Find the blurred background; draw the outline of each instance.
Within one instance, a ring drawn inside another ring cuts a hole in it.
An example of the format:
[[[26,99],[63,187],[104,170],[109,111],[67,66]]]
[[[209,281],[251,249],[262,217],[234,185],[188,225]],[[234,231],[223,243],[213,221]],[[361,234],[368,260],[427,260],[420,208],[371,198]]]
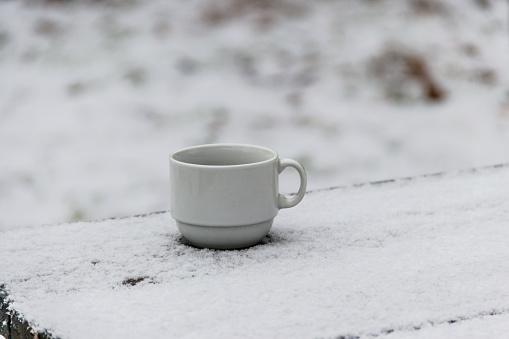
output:
[[[0,229],[146,213],[169,209],[168,155],[179,148],[204,143],[234,142],[264,145],[303,163],[307,170],[310,189],[509,162],[509,6],[506,0],[323,0],[309,1],[287,0],[124,0],[70,1],[28,0],[24,1],[0,1]],[[281,191],[288,193],[297,190],[299,176],[289,170],[281,178]]]

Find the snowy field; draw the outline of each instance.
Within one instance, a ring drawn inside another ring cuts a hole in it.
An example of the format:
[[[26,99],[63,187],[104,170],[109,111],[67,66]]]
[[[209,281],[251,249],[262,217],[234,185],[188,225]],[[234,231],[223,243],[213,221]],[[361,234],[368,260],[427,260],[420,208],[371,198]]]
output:
[[[180,148],[201,143],[234,142],[260,144],[277,150],[280,155],[301,161],[307,169],[310,189],[460,168],[509,162],[509,37],[507,21],[508,1],[363,0],[313,1],[272,0],[176,1],[96,1],[53,2],[42,1],[4,1],[0,3],[0,229],[137,214],[169,209],[168,154]],[[284,173],[281,191],[295,192],[298,180],[296,173]]]

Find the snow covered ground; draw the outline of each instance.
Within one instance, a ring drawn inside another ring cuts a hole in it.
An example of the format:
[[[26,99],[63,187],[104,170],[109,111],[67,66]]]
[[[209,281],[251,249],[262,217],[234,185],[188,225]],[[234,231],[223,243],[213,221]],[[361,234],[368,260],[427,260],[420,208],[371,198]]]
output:
[[[184,146],[213,142],[236,142],[260,144],[277,150],[281,156],[302,161],[308,172],[310,189],[509,161],[509,38],[507,21],[508,3],[502,0],[442,2],[430,0],[383,0],[293,1],[287,0],[99,1],[52,2],[6,1],[0,2],[0,229],[47,223],[93,219],[168,209],[168,154]],[[282,176],[282,192],[296,191],[297,174]]]

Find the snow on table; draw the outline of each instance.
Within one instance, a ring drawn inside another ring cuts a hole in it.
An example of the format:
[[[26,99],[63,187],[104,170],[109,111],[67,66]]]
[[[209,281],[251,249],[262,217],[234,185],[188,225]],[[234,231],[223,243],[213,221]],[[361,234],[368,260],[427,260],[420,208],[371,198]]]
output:
[[[500,335],[508,330],[509,298],[509,165],[487,168],[309,192],[299,206],[279,213],[268,240],[263,244],[244,250],[223,251],[194,248],[181,243],[176,225],[169,213],[157,213],[129,218],[13,229],[0,234],[0,285],[4,284],[11,300],[11,308],[23,315],[37,330],[45,329],[62,338],[89,338],[290,337],[300,338],[350,336],[429,337]]]

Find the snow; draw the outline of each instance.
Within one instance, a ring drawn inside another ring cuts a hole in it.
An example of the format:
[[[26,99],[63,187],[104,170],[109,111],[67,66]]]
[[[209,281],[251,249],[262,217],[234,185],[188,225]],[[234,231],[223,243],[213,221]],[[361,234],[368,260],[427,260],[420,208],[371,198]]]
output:
[[[230,6],[236,1],[103,1],[75,1],[68,4],[24,1],[2,1],[0,7],[0,229],[129,215],[168,209],[168,154],[182,147],[209,142],[235,142],[260,144],[277,150],[281,156],[300,160],[308,170],[310,189],[498,163],[509,162],[509,99],[506,85],[509,79],[507,1],[492,0],[488,9],[483,9],[473,1],[452,2],[427,10],[414,9],[416,1],[320,1],[310,2],[278,0],[272,12],[256,7],[256,1],[246,1],[248,8]],[[446,100],[434,104],[423,99],[415,82],[405,80],[399,97],[387,97],[389,86],[371,71],[376,60],[392,49],[424,57],[434,79],[448,92]],[[282,177],[282,192],[295,192],[298,180],[287,173]]]
[[[47,329],[61,338],[160,338],[290,337],[294,338],[386,335],[394,337],[456,337],[473,338],[506,334],[509,298],[509,252],[508,203],[509,165],[465,171],[457,171],[378,184],[353,185],[309,192],[299,206],[279,212],[267,243],[243,250],[219,251],[192,248],[181,243],[176,225],[168,213],[154,213],[137,217],[55,225],[20,227],[3,231],[0,257],[10,259],[0,261],[0,280],[6,285],[13,307],[41,329]]]
[[[418,331],[410,332],[400,332],[389,335],[386,337],[391,339],[404,338],[435,338],[439,339],[444,338],[499,338],[504,337],[509,329],[509,315],[504,314],[502,315],[484,316],[466,321],[460,321],[456,323],[450,324],[449,323],[436,326],[426,326]]]

